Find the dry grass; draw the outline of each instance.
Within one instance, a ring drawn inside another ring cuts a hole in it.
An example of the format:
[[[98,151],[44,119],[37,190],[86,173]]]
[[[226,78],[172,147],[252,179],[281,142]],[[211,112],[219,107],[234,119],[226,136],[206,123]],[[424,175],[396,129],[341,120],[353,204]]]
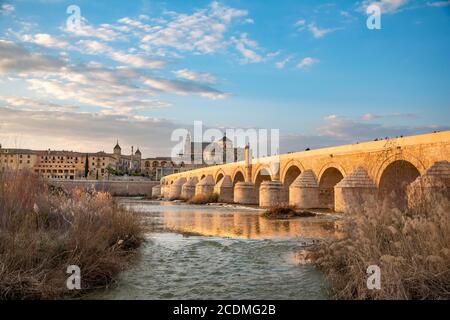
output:
[[[188,201],[189,204],[200,204],[217,203],[219,199],[219,195],[216,193],[211,193],[213,194],[205,195],[202,194],[196,195],[189,200]]]
[[[18,172],[0,173],[0,299],[52,299],[81,293],[67,290],[66,285],[67,276],[66,272],[68,265],[78,265],[81,270],[81,287],[86,290],[106,286],[112,282],[117,274],[129,263],[135,248],[139,246],[142,240],[142,230],[139,217],[119,207],[109,194],[94,192],[90,194],[77,189],[69,195],[57,190],[49,190],[44,182],[31,172]]]
[[[411,198],[421,204],[403,212],[394,208],[387,202],[380,206],[372,205],[349,217],[345,230],[346,236],[342,239],[335,239],[324,242],[317,250],[312,252],[310,256],[317,266],[325,272],[331,285],[331,295],[338,299],[450,299],[450,205],[448,195],[436,193],[420,199]],[[381,269],[381,290],[368,290],[366,285],[367,277],[366,270],[369,265],[378,265]],[[415,197],[418,193],[409,195]]]

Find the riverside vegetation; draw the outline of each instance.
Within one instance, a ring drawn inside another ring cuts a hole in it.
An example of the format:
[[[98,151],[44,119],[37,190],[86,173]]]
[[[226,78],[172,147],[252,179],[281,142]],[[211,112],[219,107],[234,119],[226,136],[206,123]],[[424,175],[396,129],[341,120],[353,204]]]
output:
[[[0,173],[0,299],[53,299],[77,295],[88,290],[107,286],[111,284],[120,271],[128,265],[143,240],[143,232],[139,216],[131,213],[120,207],[108,193],[75,190],[70,193],[50,189],[45,182],[33,173],[26,171]],[[69,265],[78,265],[81,271],[81,290],[68,291],[66,281],[69,276],[66,272]]]
[[[340,239],[330,239],[323,242],[309,254],[309,258],[325,273],[331,286],[331,296],[337,299],[450,299],[450,206],[448,191],[444,186],[441,192],[431,194],[409,192],[410,203],[416,204],[400,211],[389,201],[379,204],[366,205],[352,213],[345,221],[345,236]],[[368,276],[366,272],[369,265],[379,265],[381,272],[381,290],[368,290],[366,282]]]

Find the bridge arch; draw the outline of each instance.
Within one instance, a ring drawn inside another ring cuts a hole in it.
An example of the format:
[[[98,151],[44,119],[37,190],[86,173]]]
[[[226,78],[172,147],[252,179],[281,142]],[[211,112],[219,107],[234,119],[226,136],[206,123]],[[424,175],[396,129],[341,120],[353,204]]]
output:
[[[334,189],[335,185],[343,179],[346,175],[344,169],[339,165],[335,163],[329,163],[322,167],[319,176],[319,205],[323,208],[334,209]]]
[[[295,160],[289,160],[284,166],[281,175],[281,181],[286,189],[290,188],[289,187],[296,178],[305,170],[303,166],[299,161]]]
[[[215,181],[216,185],[224,176],[225,178],[225,172],[222,169],[218,170],[218,171],[215,176]]]
[[[396,161],[402,160],[408,162],[414,166],[419,172],[421,174],[423,174],[426,170],[427,169],[425,165],[418,159],[414,156],[407,152],[403,151],[399,154],[395,154],[388,157],[382,161],[382,162],[375,171],[375,181],[378,187],[380,184],[381,178],[387,167],[391,164]]]
[[[379,181],[377,181],[380,200],[390,202],[388,203],[402,210],[407,207],[407,186],[421,175],[420,164],[416,162],[415,164],[405,159],[393,159],[390,162],[383,165],[383,169],[380,173]],[[419,165],[419,168],[416,166]]]
[[[245,172],[243,168],[242,167],[237,167],[233,173],[232,177],[233,185],[234,185],[239,182],[245,182]]]
[[[255,175],[254,176],[254,183],[256,188],[258,189],[262,182],[265,181],[272,181],[273,179],[273,174],[268,166],[260,166],[257,170]]]
[[[254,170],[251,171],[253,171],[252,178],[254,183],[256,184],[256,182],[258,175],[261,176],[266,176],[270,177],[270,180],[272,180],[274,179],[274,174],[270,164],[268,163],[264,163],[256,166]],[[269,180],[269,179],[265,179],[268,180]]]

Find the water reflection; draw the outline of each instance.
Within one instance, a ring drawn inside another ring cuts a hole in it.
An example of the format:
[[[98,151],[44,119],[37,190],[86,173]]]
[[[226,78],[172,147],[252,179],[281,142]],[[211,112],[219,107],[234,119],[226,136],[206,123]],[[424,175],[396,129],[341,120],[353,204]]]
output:
[[[149,207],[148,203],[127,203],[134,210],[150,214],[152,219],[158,218],[159,223],[159,227],[166,231],[174,231],[179,233],[208,236],[236,238],[257,239],[284,238],[302,237],[315,238],[321,238],[336,237],[340,235],[340,227],[343,223],[335,216],[325,216],[321,215],[316,217],[275,220],[265,218],[261,216],[261,210],[251,210],[239,207],[190,206],[184,204],[162,203],[155,203]]]

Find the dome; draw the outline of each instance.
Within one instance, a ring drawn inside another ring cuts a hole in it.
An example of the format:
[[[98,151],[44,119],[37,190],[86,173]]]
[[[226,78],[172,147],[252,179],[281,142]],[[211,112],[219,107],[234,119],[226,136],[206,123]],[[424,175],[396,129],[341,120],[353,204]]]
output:
[[[138,148],[135,153],[135,155],[141,155],[141,151],[138,149],[140,148]]]
[[[114,148],[114,150],[121,150],[121,147],[119,145],[118,140]]]

